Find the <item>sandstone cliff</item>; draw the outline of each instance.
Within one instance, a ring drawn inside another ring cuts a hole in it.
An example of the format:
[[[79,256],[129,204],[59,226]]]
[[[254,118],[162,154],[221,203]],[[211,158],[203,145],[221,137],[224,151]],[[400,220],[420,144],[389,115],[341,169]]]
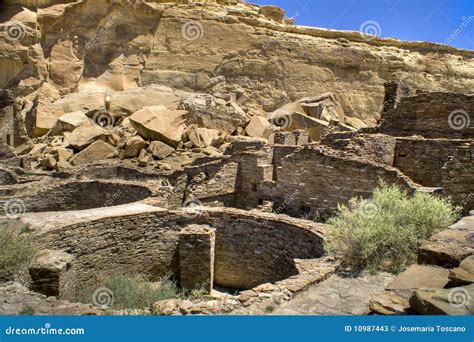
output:
[[[223,96],[231,94],[247,113],[263,115],[299,98],[329,92],[336,95],[347,117],[361,118],[371,126],[379,119],[384,97],[384,81],[401,81],[414,88],[430,91],[474,92],[474,52],[436,44],[365,37],[356,32],[346,32],[295,26],[289,20],[282,18],[283,12],[271,7],[261,7],[237,1],[175,2],[163,1],[42,1],[10,0],[0,19],[0,88],[12,89],[23,110],[23,115],[39,106],[48,118],[48,124],[65,112],[52,105],[66,95],[77,92],[89,94],[106,90],[111,92],[155,85],[167,86],[174,89]]]

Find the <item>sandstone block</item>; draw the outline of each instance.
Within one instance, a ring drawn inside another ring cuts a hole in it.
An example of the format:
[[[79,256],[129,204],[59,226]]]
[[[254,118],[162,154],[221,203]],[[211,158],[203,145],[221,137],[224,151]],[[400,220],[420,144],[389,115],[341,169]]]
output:
[[[134,113],[129,119],[132,125],[137,131],[140,136],[147,140],[156,141],[161,141],[174,147],[178,145],[181,139],[185,126],[184,124],[186,111],[178,110],[169,110],[161,106],[149,106],[151,107],[146,107]]]
[[[115,147],[101,140],[98,140],[74,156],[69,162],[73,165],[79,165],[88,163],[104,159],[107,159],[117,155],[117,151]]]
[[[124,158],[133,158],[137,157],[142,149],[146,147],[147,143],[139,136],[135,136],[128,139],[127,140],[124,149],[123,159]]]
[[[153,156],[159,159],[163,159],[171,155],[175,150],[174,148],[160,141],[154,141],[150,143],[149,149],[150,151]]]
[[[42,250],[38,255],[36,259],[29,268],[29,273],[32,280],[32,289],[48,296],[60,296],[63,284],[64,276],[73,260],[73,256],[62,251],[50,250]]]

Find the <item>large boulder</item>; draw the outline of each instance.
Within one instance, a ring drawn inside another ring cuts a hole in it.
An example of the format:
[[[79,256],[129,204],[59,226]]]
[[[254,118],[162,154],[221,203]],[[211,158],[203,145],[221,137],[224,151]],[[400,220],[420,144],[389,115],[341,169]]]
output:
[[[307,115],[297,112],[293,112],[295,113],[280,115],[276,115],[272,113],[269,118],[270,122],[279,127],[284,131],[289,131],[289,132],[302,129],[308,131],[310,137],[312,141],[320,141],[323,135],[329,128],[329,123],[325,121],[311,117]]]
[[[88,123],[77,128],[69,133],[64,133],[65,137],[64,142],[66,147],[70,147],[76,150],[83,150],[94,142],[98,140],[102,140],[112,145],[116,145],[119,139],[116,133],[106,130],[99,126],[92,123]]]
[[[474,256],[469,256],[460,263],[459,267],[451,270],[449,277],[454,284],[461,285],[466,285],[474,283]]]
[[[74,156],[69,162],[73,165],[79,165],[89,163],[95,161],[111,158],[117,156],[117,151],[115,147],[101,140],[97,140],[89,146]]]
[[[410,307],[419,314],[426,315],[474,315],[474,285],[469,285],[464,287],[459,287],[448,289],[421,289],[415,292],[413,296],[410,299]]]
[[[77,127],[81,126],[85,124],[89,121],[88,117],[81,111],[77,111],[75,112],[67,113],[63,115],[58,118],[56,123],[52,129],[49,133],[49,135],[60,135],[66,132],[70,132],[77,128]]]
[[[127,139],[124,149],[123,159],[124,158],[133,158],[137,157],[142,149],[146,147],[147,143],[140,137],[138,136],[134,136]]]
[[[191,128],[188,133],[188,137],[195,147],[204,148],[204,147],[220,145],[224,139],[224,137],[220,131],[214,129],[200,128]]]
[[[425,288],[442,288],[449,283],[449,277],[448,279],[449,272],[448,270],[440,267],[423,265],[413,265],[396,277],[385,289],[392,290],[414,289]]]
[[[188,112],[181,110],[170,110],[162,106],[148,106],[134,113],[129,119],[132,125],[136,130],[140,136],[147,140],[156,141],[162,141],[169,145],[176,147],[181,142],[181,138],[185,127],[185,114]]]
[[[474,254],[474,245],[472,241],[472,236],[474,236],[474,216],[469,216],[464,218],[448,229],[434,235],[419,248],[418,259],[419,263],[437,265],[449,268],[458,267],[461,261]]]
[[[215,129],[228,134],[232,134],[238,127],[245,127],[250,118],[236,103],[223,100],[210,95],[202,95],[204,94],[192,95],[188,94],[183,98],[182,107],[189,111],[187,124],[196,124],[200,127]]]
[[[336,121],[342,123],[344,123],[345,116],[344,111],[341,105],[334,95],[329,93],[325,93],[318,96],[304,98],[298,101],[298,102],[302,107],[306,115],[322,120],[329,122]]]
[[[32,128],[31,133],[32,137],[39,137],[48,133],[48,132],[55,124],[57,120],[64,112],[61,107],[53,103],[61,97],[57,89],[52,85],[48,83],[44,83],[38,91],[36,101],[37,103],[34,112],[31,112],[30,117],[27,117],[27,121],[32,121]]]
[[[265,118],[260,116],[254,116],[250,121],[245,130],[248,136],[255,137],[264,138],[268,139],[273,132],[275,131],[275,127]]]
[[[409,300],[391,291],[383,291],[383,292],[374,296],[369,303],[369,307],[372,312],[383,315],[405,315],[409,307]]]
[[[171,155],[175,150],[174,148],[160,141],[154,141],[150,144],[149,149],[150,151],[153,156],[159,159],[163,159]]]

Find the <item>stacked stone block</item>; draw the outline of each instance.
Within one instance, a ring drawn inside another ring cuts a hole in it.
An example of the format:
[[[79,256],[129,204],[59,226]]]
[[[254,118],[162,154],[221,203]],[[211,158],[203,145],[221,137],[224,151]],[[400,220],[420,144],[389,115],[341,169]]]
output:
[[[189,290],[198,289],[205,289],[209,294],[213,289],[214,272],[215,246],[215,231],[208,226],[204,225],[189,225],[179,233],[179,262],[181,287]]]

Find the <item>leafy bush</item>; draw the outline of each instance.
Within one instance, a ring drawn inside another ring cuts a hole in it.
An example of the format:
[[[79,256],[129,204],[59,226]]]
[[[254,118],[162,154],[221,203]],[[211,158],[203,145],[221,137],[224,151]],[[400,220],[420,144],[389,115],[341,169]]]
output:
[[[30,233],[32,230],[23,230],[19,233],[7,225],[0,225],[0,282],[12,280],[14,275],[15,275],[26,269],[30,263],[37,250]]]
[[[454,223],[459,216],[460,209],[454,206],[450,200],[422,192],[417,192],[411,197],[397,186],[392,186],[382,183],[374,191],[372,199],[351,198],[348,206],[340,205],[338,209],[338,214],[327,222],[332,225],[329,234],[328,250],[340,255],[344,265],[356,270],[368,268],[371,272],[383,268],[395,273],[399,272],[416,261],[417,251],[422,242],[441,230]]]

